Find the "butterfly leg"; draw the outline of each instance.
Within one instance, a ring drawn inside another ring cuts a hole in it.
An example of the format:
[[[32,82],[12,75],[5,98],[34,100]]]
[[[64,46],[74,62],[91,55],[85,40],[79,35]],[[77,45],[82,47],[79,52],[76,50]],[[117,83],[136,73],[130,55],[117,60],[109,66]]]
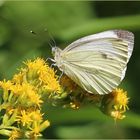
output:
[[[59,83],[64,73],[62,70],[61,73],[58,80],[59,80]]]
[[[55,62],[55,60],[49,57],[46,59],[46,61],[51,60],[49,61]]]

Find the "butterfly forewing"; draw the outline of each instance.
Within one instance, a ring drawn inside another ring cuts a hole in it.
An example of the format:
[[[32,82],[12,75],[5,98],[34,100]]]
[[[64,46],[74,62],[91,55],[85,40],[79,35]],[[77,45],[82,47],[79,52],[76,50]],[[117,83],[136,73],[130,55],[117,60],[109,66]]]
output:
[[[108,31],[85,37],[78,40],[74,42],[67,47],[61,52],[61,56],[60,58],[62,61],[62,68],[63,72],[80,86],[87,91],[94,94],[106,94],[110,92],[119,85],[121,81],[124,77],[127,63],[132,53],[133,47],[134,38],[133,34],[127,31],[117,30],[111,30],[113,31]]]

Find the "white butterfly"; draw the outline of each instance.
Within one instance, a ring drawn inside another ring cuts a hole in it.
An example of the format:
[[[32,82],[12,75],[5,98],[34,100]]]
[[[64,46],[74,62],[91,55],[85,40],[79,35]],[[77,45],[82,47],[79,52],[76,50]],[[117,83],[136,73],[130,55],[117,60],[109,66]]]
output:
[[[84,37],[72,43],[63,50],[57,47],[55,47],[51,50],[54,54],[54,60],[59,69],[62,71],[70,78],[81,87],[90,93],[103,95],[106,94],[110,93],[113,89],[117,87],[123,79],[125,75],[127,64],[131,56],[133,49],[134,41],[134,37],[133,33],[123,30],[109,30],[111,31],[107,31]]]

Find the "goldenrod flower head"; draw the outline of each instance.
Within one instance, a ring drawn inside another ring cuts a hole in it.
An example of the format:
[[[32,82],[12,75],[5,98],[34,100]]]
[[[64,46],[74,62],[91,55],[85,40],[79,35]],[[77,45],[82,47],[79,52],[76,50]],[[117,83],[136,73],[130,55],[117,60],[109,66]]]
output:
[[[126,111],[127,108],[128,110],[128,106],[127,106],[129,98],[127,96],[127,91],[125,91],[122,89],[114,89],[116,90],[112,91],[112,93],[114,97],[115,106],[114,106],[117,111],[118,109]]]
[[[34,123],[34,128],[32,128],[32,132],[36,134],[37,136],[39,134],[40,130],[40,124],[39,126],[37,122]]]
[[[8,99],[9,97],[9,90],[10,92],[12,85],[13,87],[13,83],[9,80],[8,81],[4,80],[2,81],[0,81],[0,87],[3,91],[3,99],[5,103]]]
[[[38,86],[41,86],[45,88],[45,90],[47,90],[49,92],[55,92],[59,93],[61,90],[61,88],[57,79],[59,78],[56,75],[54,70],[48,66],[48,64],[42,59],[38,58],[34,61],[28,61],[25,63],[28,69],[27,72],[28,70],[28,74],[27,74],[30,80],[31,78],[32,80],[32,81],[37,78],[38,78],[38,84],[39,82]]]
[[[41,114],[40,110],[36,110],[31,112],[31,117],[33,121],[42,122],[43,120],[43,116],[42,118],[43,114]]]
[[[43,71],[45,67],[48,67],[43,59],[39,58],[38,58],[33,61],[29,60],[26,62],[25,63],[28,67],[28,69],[32,70],[30,69],[34,70],[37,70],[39,73],[42,69]]]
[[[54,70],[48,67],[46,67],[45,71],[41,71],[39,76],[40,84],[41,82],[44,86],[45,90],[47,90],[49,92],[55,92],[59,93],[61,90],[61,88],[57,79],[58,79],[57,75],[56,77],[55,74]]]
[[[17,74],[14,75],[12,80],[13,82],[18,84],[22,84],[22,83],[24,80],[25,72],[22,72],[25,70],[21,69],[23,70],[21,71]]]
[[[29,135],[29,138],[32,139],[37,139],[37,137],[42,136],[40,132],[40,125],[38,125],[35,121],[33,128],[31,128],[31,130],[28,135]]]
[[[21,132],[15,129],[13,130],[12,130],[10,135],[9,140],[15,140],[21,137]]]
[[[20,96],[21,95],[23,90],[22,85],[18,84],[14,84],[11,88],[11,92],[15,95],[13,96]]]
[[[57,79],[50,79],[50,81],[48,76],[47,75],[45,79],[45,77],[41,77],[43,78],[41,79],[44,83],[45,84],[44,87],[45,90],[50,93],[53,92],[60,93],[61,92],[61,88],[58,81],[55,80]],[[51,78],[51,77],[50,76],[50,78]]]
[[[29,61],[25,62],[25,66],[26,65],[28,69],[27,68],[28,72],[29,73],[28,75],[29,77],[29,74],[31,74],[30,77],[30,78],[34,78],[35,75],[35,78],[38,77],[38,76],[40,73],[45,71],[48,70],[48,66],[46,62],[45,64],[45,61],[43,59],[39,58],[35,59],[34,61],[28,60]]]
[[[39,107],[41,106],[39,105],[43,103],[42,99],[41,101],[41,96],[34,92],[28,92],[27,99],[29,99],[28,103],[30,104],[28,105],[32,104],[30,105],[35,105]]]
[[[21,103],[21,105],[24,105],[28,107],[33,105],[40,106],[41,102],[42,104],[43,102],[41,99],[41,97],[37,92],[35,87],[28,83],[23,83],[22,85],[16,84],[14,85],[12,91],[14,94],[19,96],[19,100],[18,98],[19,103]]]
[[[4,81],[0,81],[0,87],[4,90],[10,90],[13,84],[10,80],[6,81],[5,79]]]
[[[29,125],[32,121],[31,117],[31,113],[29,112],[24,111],[26,110],[21,110],[20,114],[17,116],[17,122],[21,123],[20,122],[22,123],[22,126]]]
[[[114,90],[110,93],[108,95],[104,95],[102,101],[101,106],[101,110],[106,114],[107,114],[116,119],[122,119],[126,116],[122,114],[128,109],[128,100],[129,98],[127,96],[127,92],[122,89],[116,89]]]
[[[50,126],[50,122],[47,120],[42,123],[40,125],[39,123],[35,121],[32,128],[29,129],[31,130],[28,135],[30,139],[35,139],[41,136],[42,136],[40,132],[41,132],[45,129]]]

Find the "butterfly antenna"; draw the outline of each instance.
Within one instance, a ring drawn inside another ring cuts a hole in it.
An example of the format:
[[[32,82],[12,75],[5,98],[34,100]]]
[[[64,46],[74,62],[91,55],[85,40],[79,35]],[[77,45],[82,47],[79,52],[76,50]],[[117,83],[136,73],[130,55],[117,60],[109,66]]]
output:
[[[51,39],[54,44],[55,47],[56,45],[56,43],[52,35],[49,33],[49,35]]]
[[[49,43],[48,43],[51,47],[52,48],[56,46],[56,43],[51,33],[46,29],[44,30],[47,32],[50,39]]]
[[[49,40],[48,42],[49,45],[52,49],[53,47],[53,46]]]

